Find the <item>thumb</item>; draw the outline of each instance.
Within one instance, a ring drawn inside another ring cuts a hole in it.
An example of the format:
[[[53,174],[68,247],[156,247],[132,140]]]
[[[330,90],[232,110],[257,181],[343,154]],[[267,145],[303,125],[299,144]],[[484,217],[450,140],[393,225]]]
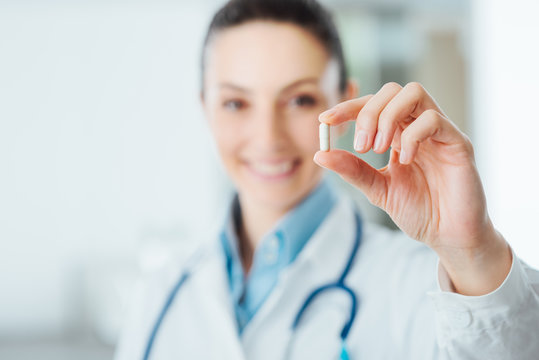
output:
[[[358,157],[351,153],[343,150],[336,150],[326,151],[318,151],[315,155],[313,160],[319,165],[335,172],[341,176],[344,180],[358,188],[364,193],[371,203],[377,206],[382,206],[381,200],[385,198],[387,190],[385,178],[380,172]]]

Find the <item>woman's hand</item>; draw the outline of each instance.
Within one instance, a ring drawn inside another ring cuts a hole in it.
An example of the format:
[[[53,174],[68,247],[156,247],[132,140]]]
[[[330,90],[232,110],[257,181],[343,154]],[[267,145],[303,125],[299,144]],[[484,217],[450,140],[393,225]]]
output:
[[[373,204],[387,212],[400,229],[416,240],[423,242],[437,252],[457,291],[463,294],[478,295],[490,292],[502,283],[509,271],[511,264],[511,253],[505,240],[494,228],[488,215],[483,189],[475,164],[472,144],[466,135],[460,131],[445,115],[434,100],[420,84],[414,83],[407,84],[404,88],[395,83],[388,83],[377,93],[341,103],[320,115],[320,121],[335,125],[351,120],[356,120],[354,149],[362,154],[372,149],[379,154],[392,147],[388,166],[378,170],[349,152],[338,150],[326,152],[317,152],[314,159],[319,165],[336,172],[345,180],[359,188]]]

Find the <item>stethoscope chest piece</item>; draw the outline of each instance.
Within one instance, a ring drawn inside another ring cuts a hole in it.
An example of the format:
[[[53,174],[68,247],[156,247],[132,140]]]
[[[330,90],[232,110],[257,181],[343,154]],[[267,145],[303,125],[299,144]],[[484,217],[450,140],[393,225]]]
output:
[[[347,348],[346,344],[343,340],[341,347],[341,351],[340,355],[339,360],[350,360],[350,359]]]

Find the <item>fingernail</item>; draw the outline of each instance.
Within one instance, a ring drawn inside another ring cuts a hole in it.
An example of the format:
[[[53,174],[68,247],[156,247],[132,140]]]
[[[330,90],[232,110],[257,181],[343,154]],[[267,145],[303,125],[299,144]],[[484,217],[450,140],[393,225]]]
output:
[[[318,158],[319,156],[319,152],[315,153],[315,154],[313,158],[313,161],[318,165],[324,168],[326,167],[322,164],[321,165]]]
[[[319,115],[319,120],[323,118],[328,119],[330,118],[336,114],[336,109],[334,108],[327,110],[323,112]]]
[[[374,146],[374,150],[376,151],[380,151],[383,143],[383,133],[379,131],[376,136]]]
[[[403,164],[407,163],[408,160],[406,152],[405,153],[404,149],[401,149],[400,155],[399,158],[400,163]]]
[[[357,151],[361,151],[366,147],[368,139],[368,135],[366,131],[360,130],[356,135],[354,143],[354,149]]]

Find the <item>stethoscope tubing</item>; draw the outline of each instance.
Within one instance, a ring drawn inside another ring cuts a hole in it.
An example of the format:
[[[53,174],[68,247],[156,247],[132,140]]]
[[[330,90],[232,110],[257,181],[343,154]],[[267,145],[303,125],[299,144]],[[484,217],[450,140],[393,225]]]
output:
[[[292,326],[292,334],[295,333],[303,316],[308,308],[319,295],[327,291],[334,290],[339,290],[343,291],[349,295],[351,301],[350,308],[350,315],[348,320],[341,330],[340,336],[342,344],[340,358],[343,359],[350,360],[346,346],[346,341],[350,330],[355,320],[359,303],[358,298],[354,291],[349,287],[345,283],[346,278],[355,260],[361,242],[362,234],[362,224],[361,219],[357,211],[355,211],[356,235],[352,251],[342,272],[338,279],[334,282],[323,285],[317,288],[311,292],[303,303],[294,320]],[[285,360],[290,357],[292,345],[292,340],[290,340],[287,348]]]

